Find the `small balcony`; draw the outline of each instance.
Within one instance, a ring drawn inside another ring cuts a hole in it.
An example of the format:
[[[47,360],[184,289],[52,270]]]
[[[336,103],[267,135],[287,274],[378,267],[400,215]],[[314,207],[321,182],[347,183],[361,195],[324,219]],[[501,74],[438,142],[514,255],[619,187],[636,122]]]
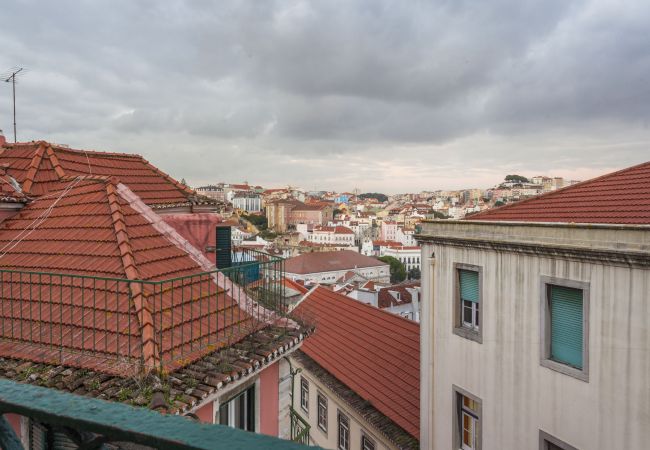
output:
[[[309,445],[310,424],[292,407],[290,409],[290,428],[291,440],[300,444]]]

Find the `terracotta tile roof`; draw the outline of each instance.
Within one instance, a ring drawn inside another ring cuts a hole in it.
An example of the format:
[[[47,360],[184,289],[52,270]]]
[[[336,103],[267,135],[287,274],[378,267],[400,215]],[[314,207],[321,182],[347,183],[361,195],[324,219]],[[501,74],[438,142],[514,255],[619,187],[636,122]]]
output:
[[[388,264],[371,257],[366,256],[350,250],[340,250],[342,251],[321,252],[307,253],[285,260],[285,269],[286,273],[305,274],[360,268],[383,266],[387,266]]]
[[[381,288],[378,293],[378,308],[385,308],[405,304],[412,303],[412,296],[408,288],[415,288],[420,286],[420,281],[409,281],[395,285]],[[400,298],[398,301],[390,292],[399,292]]]
[[[0,377],[17,381],[51,388],[91,397],[145,407],[152,406],[152,399],[156,392],[162,393],[165,401],[164,409],[173,414],[183,414],[205,401],[208,396],[215,394],[237,382],[254,375],[297,348],[310,331],[309,329],[297,330],[275,327],[269,327],[246,336],[242,341],[210,353],[199,360],[186,366],[173,371],[162,379],[152,372],[145,377],[125,376],[70,366],[28,361],[21,359],[0,357]]]
[[[67,349],[62,357],[67,364],[110,371],[129,369],[106,361],[117,358],[143,359],[148,366],[158,361],[171,365],[190,361],[205,352],[205,341],[234,332],[235,341],[240,329],[244,332],[254,322],[211,276],[204,275],[177,283],[171,290],[151,285],[128,284],[128,280],[160,280],[204,273],[208,268],[198,262],[195,249],[170,227],[162,228],[162,220],[131,191],[114,178],[95,176],[66,180],[65,189],[39,198],[0,225],[0,272],[3,303],[4,337],[16,340],[0,342],[0,355],[45,362],[60,357],[59,349]],[[17,274],[6,270],[107,277],[112,280],[99,280],[57,276]],[[182,353],[188,358],[182,362],[172,357]],[[89,356],[74,356],[78,350]],[[118,283],[115,278],[126,280]]]
[[[420,382],[420,330],[418,324],[320,287],[309,292],[294,311],[296,315],[314,323],[317,331],[303,344],[301,350],[328,372],[415,438],[419,438]]]
[[[611,173],[561,189],[502,207],[486,210],[470,216],[466,220],[505,221],[550,222],[621,224],[650,224],[650,161],[635,166]]]
[[[344,226],[336,225],[338,226],[318,226],[314,227],[313,232],[325,232],[337,234],[354,234],[354,233],[351,229]]]
[[[58,188],[63,177],[70,176],[87,175],[116,176],[142,199],[148,206],[161,208],[194,203],[214,203],[209,198],[201,196],[152,165],[140,155],[76,150],[39,141],[27,143],[7,144],[1,147],[0,162],[7,165],[6,171],[21,184],[25,193],[31,196],[40,196]]]

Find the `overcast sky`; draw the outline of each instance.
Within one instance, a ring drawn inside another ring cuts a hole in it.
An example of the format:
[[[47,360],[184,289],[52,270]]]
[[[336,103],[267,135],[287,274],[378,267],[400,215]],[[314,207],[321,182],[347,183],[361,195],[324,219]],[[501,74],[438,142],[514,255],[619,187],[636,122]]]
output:
[[[220,181],[257,183],[265,186],[296,185],[306,188],[395,192],[492,186],[509,173],[554,175],[582,179],[650,160],[650,0],[559,0],[317,1],[26,1],[4,0],[0,9],[0,73],[16,65],[29,68],[17,87],[19,141],[44,139],[78,148],[139,153],[178,179],[185,177],[192,185]],[[12,140],[10,85],[1,83],[0,126]]]

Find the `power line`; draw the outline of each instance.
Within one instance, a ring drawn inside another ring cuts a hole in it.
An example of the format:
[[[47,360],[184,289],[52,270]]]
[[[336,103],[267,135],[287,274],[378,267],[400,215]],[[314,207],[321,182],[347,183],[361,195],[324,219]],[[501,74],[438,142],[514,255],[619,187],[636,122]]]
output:
[[[16,76],[25,69],[21,67],[17,68],[10,69],[9,74],[10,74],[4,81],[8,83],[10,82],[12,83],[13,97],[13,119],[14,139],[14,143],[17,142],[16,121],[16,91],[15,87],[16,81]]]

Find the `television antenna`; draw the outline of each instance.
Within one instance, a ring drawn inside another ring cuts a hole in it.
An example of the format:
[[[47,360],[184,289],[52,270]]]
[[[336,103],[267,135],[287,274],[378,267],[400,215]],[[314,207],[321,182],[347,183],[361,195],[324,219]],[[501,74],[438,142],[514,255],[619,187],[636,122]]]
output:
[[[25,73],[24,68],[20,67],[15,67],[10,69],[5,73],[0,76],[7,83],[12,82],[13,100],[13,119],[14,139],[14,143],[17,142],[16,123],[16,87],[15,89],[16,81],[16,77],[20,72]]]

